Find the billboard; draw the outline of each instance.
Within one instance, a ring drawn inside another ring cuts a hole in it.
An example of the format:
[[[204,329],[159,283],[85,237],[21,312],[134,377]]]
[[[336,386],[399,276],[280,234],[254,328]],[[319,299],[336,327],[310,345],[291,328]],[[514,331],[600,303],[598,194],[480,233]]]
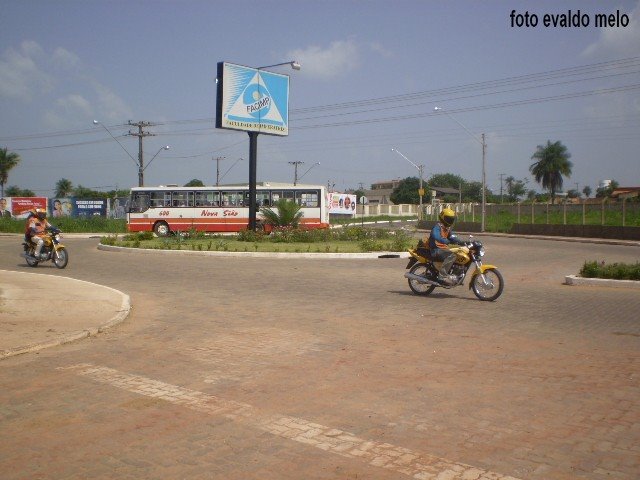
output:
[[[288,134],[289,76],[225,62],[219,62],[217,69],[216,128],[220,128],[283,136]]]
[[[28,213],[36,208],[47,210],[47,197],[7,197],[7,202],[10,206],[10,211],[13,218],[25,218],[30,214]]]
[[[356,195],[352,194],[336,193],[328,193],[329,199],[328,203],[329,207],[329,214],[345,214],[354,215],[356,212]]]

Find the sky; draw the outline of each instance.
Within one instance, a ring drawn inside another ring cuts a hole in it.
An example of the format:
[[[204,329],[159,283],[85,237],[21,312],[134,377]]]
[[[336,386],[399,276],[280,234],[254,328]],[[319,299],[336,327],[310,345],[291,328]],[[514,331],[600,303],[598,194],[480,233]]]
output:
[[[424,180],[437,173],[454,173],[469,181],[482,180],[482,133],[487,145],[485,164],[487,186],[498,194],[502,179],[511,176],[540,191],[529,171],[537,146],[561,140],[570,153],[574,173],[563,181],[566,190],[590,186],[594,193],[600,181],[613,178],[622,186],[640,186],[640,1],[485,1],[213,0],[0,0],[0,147],[19,154],[22,162],[10,172],[7,184],[30,189],[40,196],[53,196],[56,182],[61,178],[99,191],[137,186],[138,140],[128,122],[150,122],[144,142],[145,185],[183,184],[195,178],[215,185],[217,167],[223,183],[248,182],[249,136],[243,132],[215,128],[216,64],[221,61],[256,67],[297,60],[302,66],[297,72],[286,65],[269,70],[290,76],[289,136],[258,136],[257,181],[292,182],[297,161],[299,183],[328,185],[338,191],[369,186],[375,182],[418,175],[418,166],[424,165]],[[595,25],[599,14],[606,14],[613,26]],[[574,25],[557,24],[568,16]]]

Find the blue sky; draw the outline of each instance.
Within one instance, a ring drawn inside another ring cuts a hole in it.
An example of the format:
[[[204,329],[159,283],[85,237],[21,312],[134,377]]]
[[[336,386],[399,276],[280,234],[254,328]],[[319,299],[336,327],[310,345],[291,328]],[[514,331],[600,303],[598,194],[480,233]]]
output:
[[[484,132],[487,140],[487,185],[498,193],[501,175],[524,179],[536,188],[528,169],[537,145],[560,139],[572,155],[573,175],[565,181],[565,189],[588,186],[594,190],[602,179],[616,179],[621,185],[640,186],[640,6],[638,0],[609,2],[471,1],[94,1],[0,0],[0,146],[19,153],[23,160],[10,174],[8,184],[31,189],[42,195],[52,195],[56,181],[63,177],[83,186],[104,190],[136,186],[137,180],[137,139],[127,134],[129,120],[154,122],[144,143],[146,162],[167,144],[145,171],[145,184],[185,183],[194,178],[215,184],[217,156],[225,183],[248,181],[249,143],[247,133],[214,129],[216,64],[221,60],[256,67],[294,60],[301,62],[300,72],[278,66],[274,71],[290,75],[290,133],[288,137],[258,137],[258,181],[293,181],[293,161],[300,161],[301,183],[332,184],[339,190],[389,179],[416,176],[419,171],[390,148],[396,148],[417,165],[423,164],[426,177],[436,173],[456,173],[468,180],[481,180],[481,146],[477,139]],[[570,9],[590,19],[589,27],[543,27],[543,16],[565,14]],[[629,26],[596,28],[595,14],[627,14]],[[538,15],[538,27],[511,27],[511,11]],[[128,154],[93,119],[101,121],[126,149]],[[439,105],[451,116],[433,111]]]

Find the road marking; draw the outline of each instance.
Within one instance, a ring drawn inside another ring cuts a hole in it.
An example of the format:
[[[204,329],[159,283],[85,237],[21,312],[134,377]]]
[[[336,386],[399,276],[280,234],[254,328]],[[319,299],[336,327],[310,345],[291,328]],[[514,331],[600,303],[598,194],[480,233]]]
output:
[[[211,415],[217,415],[269,433],[348,458],[357,459],[370,465],[383,468],[409,476],[418,480],[520,480],[514,477],[489,471],[476,467],[385,443],[364,439],[345,431],[310,422],[304,419],[278,414],[272,415],[263,413],[251,405],[223,399],[214,395],[184,388],[141,376],[121,372],[115,369],[85,363],[59,368],[59,370],[71,370],[84,377],[134,393],[159,399],[197,411]]]

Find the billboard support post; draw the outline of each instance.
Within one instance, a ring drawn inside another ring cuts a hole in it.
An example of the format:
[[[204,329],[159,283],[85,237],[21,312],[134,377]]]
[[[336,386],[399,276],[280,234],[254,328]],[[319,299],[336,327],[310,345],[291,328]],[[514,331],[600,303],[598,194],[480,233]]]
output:
[[[248,229],[252,231],[256,231],[256,219],[257,215],[256,200],[257,186],[256,188],[257,168],[257,144],[258,132],[249,131],[248,133],[250,141],[249,150],[249,220]]]

